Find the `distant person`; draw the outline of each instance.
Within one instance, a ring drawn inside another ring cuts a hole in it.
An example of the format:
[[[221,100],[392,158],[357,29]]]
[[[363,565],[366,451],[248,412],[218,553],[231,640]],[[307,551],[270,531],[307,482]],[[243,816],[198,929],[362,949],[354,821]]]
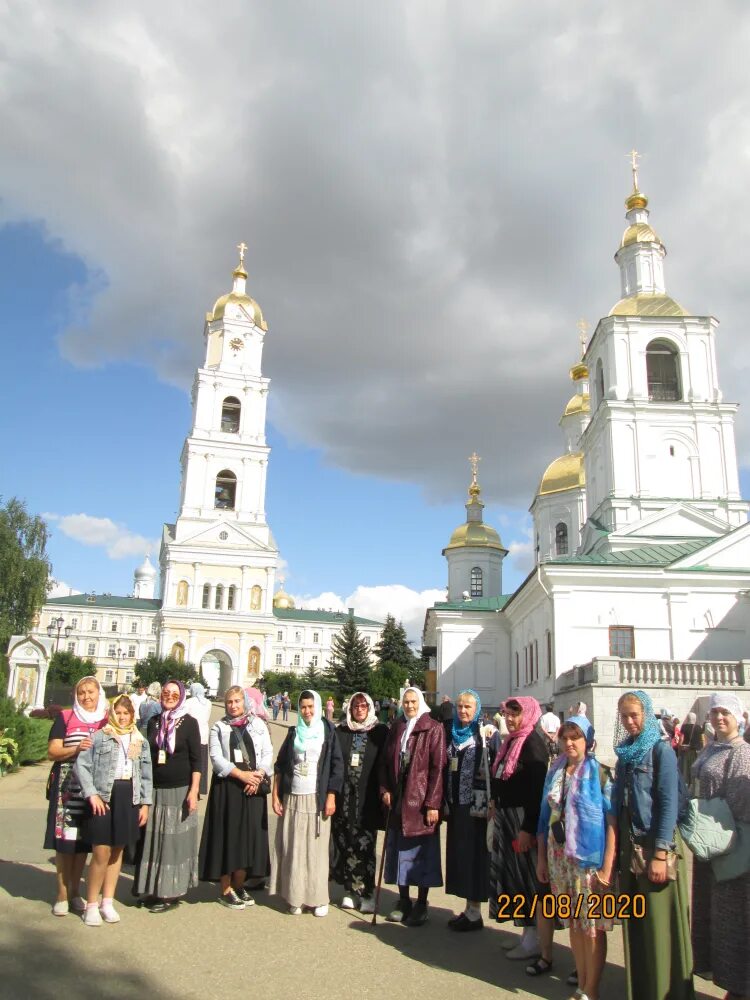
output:
[[[329,697],[326,702],[325,708],[326,718],[328,722],[333,722],[335,708],[335,704],[333,698]]]
[[[206,697],[204,686],[198,682],[193,682],[190,687],[190,696],[185,705],[186,712],[197,720],[199,729],[201,748],[201,779],[199,789],[199,795],[204,796],[208,794],[208,757],[209,725],[212,706],[211,701]]]
[[[454,708],[453,703],[450,697],[444,694],[441,699],[441,703],[433,717],[444,723],[451,723],[454,716]]]
[[[291,705],[291,701],[290,697],[286,691],[282,696],[281,708],[282,712],[282,721],[287,723]]]
[[[134,709],[136,722],[139,722],[139,714],[140,706],[146,701],[147,697],[146,686],[139,682],[134,693],[130,693],[129,697]]]
[[[559,717],[554,713],[552,704],[545,705],[545,712],[540,719],[540,725],[547,742],[550,758],[555,759],[558,755],[558,734],[561,726]]]
[[[272,696],[271,701],[272,714],[273,722],[277,720],[281,706],[282,701],[281,694],[277,692]]]
[[[138,728],[142,735],[146,736],[149,720],[155,716],[160,714],[162,710],[161,701],[161,684],[158,682],[153,682],[147,686],[147,696],[145,700],[141,705],[138,712]]]
[[[679,768],[686,785],[690,786],[692,768],[703,747],[703,727],[697,723],[697,716],[695,712],[689,712],[681,727],[679,743],[677,749]]]

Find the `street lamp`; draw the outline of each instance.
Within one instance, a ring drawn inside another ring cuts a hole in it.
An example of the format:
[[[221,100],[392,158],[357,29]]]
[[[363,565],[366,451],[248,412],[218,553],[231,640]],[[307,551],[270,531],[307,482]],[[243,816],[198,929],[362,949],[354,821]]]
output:
[[[120,662],[123,656],[123,650],[118,646],[116,650],[117,669],[115,677],[117,685],[119,683],[119,674]]]
[[[55,653],[58,651],[61,634],[64,630],[65,639],[69,638],[73,631],[72,625],[65,625],[64,618],[61,616],[51,620],[47,628],[48,637],[52,638],[56,635]]]

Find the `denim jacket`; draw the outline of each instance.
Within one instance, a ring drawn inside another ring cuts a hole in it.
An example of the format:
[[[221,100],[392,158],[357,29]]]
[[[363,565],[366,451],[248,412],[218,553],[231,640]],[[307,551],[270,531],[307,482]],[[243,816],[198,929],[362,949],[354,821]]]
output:
[[[221,778],[227,777],[236,765],[230,755],[230,745],[231,727],[223,720],[218,720],[211,728],[209,735],[209,756],[214,773]],[[253,743],[257,770],[262,770],[268,775],[272,774],[273,749],[270,734],[266,725],[262,720],[255,718],[248,723],[246,728]]]
[[[630,810],[632,835],[636,840],[645,842],[657,850],[669,850],[674,848],[674,835],[678,817],[679,799],[679,775],[676,755],[669,744],[662,740],[655,744],[636,765],[623,765],[621,761],[617,762],[612,800],[612,811],[619,817],[625,801],[626,791]]]
[[[93,745],[79,754],[74,765],[74,770],[80,784],[84,799],[98,794],[106,803],[110,800],[118,759],[121,750],[119,741],[113,736],[97,731],[93,737]],[[152,805],[152,767],[150,750],[148,742],[144,740],[141,744],[140,756],[133,759],[132,784],[134,805]]]

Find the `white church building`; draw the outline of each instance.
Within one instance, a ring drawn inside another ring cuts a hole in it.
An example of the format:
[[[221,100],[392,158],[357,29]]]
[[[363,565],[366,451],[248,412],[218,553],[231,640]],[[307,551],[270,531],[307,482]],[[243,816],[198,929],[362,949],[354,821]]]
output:
[[[123,686],[133,680],[137,661],[153,652],[200,665],[208,683],[221,692],[233,683],[250,684],[267,670],[303,672],[309,667],[324,670],[330,658],[332,642],[350,615],[370,648],[376,645],[384,623],[342,612],[297,609],[291,596],[275,586],[279,553],[266,517],[265,500],[269,452],[265,432],[269,379],[262,375],[261,358],[267,326],[258,303],[246,292],[245,245],[240,245],[240,262],[233,272],[233,290],[219,298],[205,318],[205,363],[196,372],[192,392],[193,425],[182,450],[179,512],[175,523],[163,526],[158,572],[148,559],[136,570],[132,596],[81,594],[47,600],[28,635],[12,637],[8,651],[10,670],[8,693],[20,703],[43,705],[49,659],[58,647],[94,661],[101,682]]]
[[[723,402],[714,348],[718,323],[712,316],[692,314],[667,295],[664,276],[665,246],[649,223],[648,200],[639,189],[634,170],[634,189],[626,201],[627,225],[615,257],[621,280],[620,299],[597,325],[580,361],[569,370],[576,388],[561,417],[564,452],[546,468],[531,506],[536,550],[535,567],[515,593],[502,594],[502,561],[507,553],[496,531],[484,523],[475,460],[465,523],[457,528],[443,552],[448,562],[448,599],[427,610],[423,638],[437,695],[455,696],[463,687],[474,687],[492,707],[511,695],[531,695],[561,714],[580,699],[587,703],[601,746],[610,745],[617,698],[630,687],[648,688],[658,709],[664,707],[682,718],[688,710],[703,711],[712,690],[733,690],[750,708],[750,525],[747,521],[748,504],[740,495],[734,428],[736,404]]]

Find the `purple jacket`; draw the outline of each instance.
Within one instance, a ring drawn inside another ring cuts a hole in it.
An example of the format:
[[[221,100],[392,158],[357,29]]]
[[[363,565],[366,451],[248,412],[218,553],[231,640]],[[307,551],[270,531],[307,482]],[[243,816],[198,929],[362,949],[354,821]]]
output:
[[[438,824],[426,824],[426,813],[428,809],[440,810],[443,797],[443,771],[446,761],[445,735],[443,725],[424,714],[416,723],[407,743],[407,749],[410,754],[410,763],[401,802],[401,825],[404,836],[411,837],[434,833]],[[381,794],[387,791],[394,795],[398,786],[399,764],[402,737],[407,723],[402,717],[393,723],[381,758],[380,773]]]

